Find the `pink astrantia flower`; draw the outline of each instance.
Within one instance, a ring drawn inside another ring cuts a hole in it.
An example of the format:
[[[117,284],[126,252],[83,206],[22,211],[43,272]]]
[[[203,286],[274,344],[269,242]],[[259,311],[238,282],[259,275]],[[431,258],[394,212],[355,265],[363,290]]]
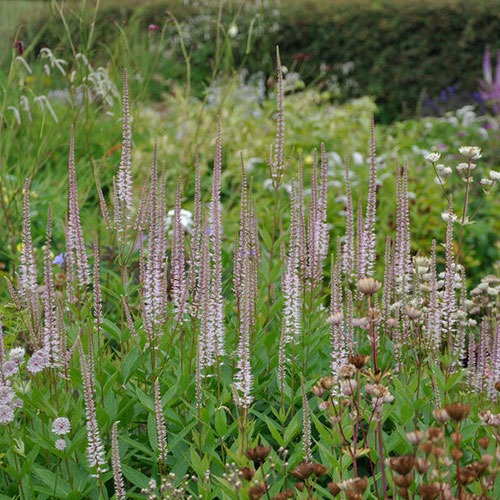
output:
[[[65,440],[63,439],[57,439],[55,443],[55,448],[61,451],[65,450],[67,446],[67,444]]]
[[[53,422],[52,428],[52,432],[58,435],[63,435],[69,433],[71,430],[71,424],[69,420],[65,417],[57,417]]]
[[[0,406],[0,423],[2,424],[6,424],[12,422],[14,419],[14,413],[11,407],[7,405],[3,404],[1,405]]]

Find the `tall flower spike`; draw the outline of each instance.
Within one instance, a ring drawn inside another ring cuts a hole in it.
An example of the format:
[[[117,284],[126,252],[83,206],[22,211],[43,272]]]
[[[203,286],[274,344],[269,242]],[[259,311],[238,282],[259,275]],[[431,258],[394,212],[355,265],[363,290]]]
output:
[[[55,297],[55,291],[52,270],[53,265],[51,255],[51,227],[52,217],[50,207],[47,218],[46,241],[44,253],[44,289],[43,293],[44,323],[44,330],[43,347],[48,357],[49,366],[55,367],[61,365],[61,345],[60,332],[57,319],[57,311]]]
[[[338,377],[341,367],[345,365],[347,357],[346,335],[345,334],[342,291],[341,278],[341,248],[339,240],[337,243],[337,258],[333,268],[333,272],[331,284],[330,319],[330,327],[332,352],[332,373],[334,377]]]
[[[412,267],[410,247],[410,227],[408,189],[408,168],[405,163],[398,174],[397,187],[396,231],[395,254],[395,271],[397,276],[401,276],[408,283]]]
[[[155,417],[157,436],[157,440],[159,455],[159,461],[164,464],[166,463],[167,449],[167,438],[165,420],[163,413],[163,408],[161,398],[160,387],[159,382],[157,377],[154,382],[154,401]]]
[[[142,252],[142,259],[143,274],[142,278],[144,311],[144,318],[151,333],[155,326],[162,323],[165,315],[166,297],[166,239],[164,215],[164,203],[162,183],[162,179],[158,180],[157,151],[155,146],[150,182],[148,214],[149,233],[146,257]]]
[[[431,276],[430,285],[430,293],[426,324],[426,332],[427,340],[435,356],[440,351],[442,339],[441,337],[442,333],[442,308],[439,301],[438,286],[436,274],[436,242],[434,239],[432,243],[430,271]]]
[[[184,229],[181,222],[181,204],[182,190],[181,181],[179,178],[177,187],[174,211],[173,228],[172,253],[171,271],[172,287],[172,292],[174,307],[176,315],[176,321],[182,324],[187,296],[185,260],[184,237]]]
[[[115,496],[116,500],[125,500],[126,494],[123,477],[121,463],[119,448],[118,435],[118,420],[112,425],[112,434],[111,438],[112,446],[112,463],[113,477],[115,489]]]
[[[20,258],[20,264],[18,274],[18,292],[19,296],[22,300],[25,307],[29,307],[33,314],[35,314],[37,301],[38,289],[37,276],[34,251],[31,231],[30,204],[30,180],[26,179],[24,187],[23,216],[23,233],[22,248]]]
[[[346,204],[345,208],[346,216],[346,231],[343,248],[343,269],[346,277],[346,281],[349,282],[353,279],[355,267],[355,244],[354,221],[354,213],[350,177],[349,164],[346,159],[345,174]]]
[[[104,447],[100,436],[96,414],[95,397],[93,381],[93,374],[91,374],[89,368],[81,343],[79,343],[80,358],[83,384],[84,388],[84,399],[86,411],[87,443],[87,458],[88,464],[91,469],[95,469],[98,476],[106,471],[106,463]]]
[[[201,175],[198,151],[196,148],[195,159],[195,179],[194,202],[194,209],[193,226],[190,245],[189,280],[188,281],[192,306],[191,313],[194,317],[198,317],[199,310],[200,294],[199,286],[201,265],[202,229],[202,215],[201,210],[202,206],[201,197]]]
[[[452,366],[456,369],[460,369],[466,358],[466,349],[465,345],[466,339],[466,335],[467,317],[466,315],[467,289],[465,271],[463,265],[460,268],[461,289],[460,300],[460,310],[464,316],[458,321],[454,344],[453,345],[453,357],[457,359],[452,362]],[[491,385],[491,389],[497,394],[493,387],[494,383],[489,385]],[[494,355],[495,351],[495,347],[493,350],[493,359],[495,359]],[[491,382],[494,379],[490,379]]]
[[[467,373],[467,377],[468,389],[472,392],[476,390],[477,372],[476,348],[475,333],[473,330],[469,330],[468,335],[468,354]]]
[[[500,381],[500,322],[497,321],[496,328],[496,333],[494,336],[493,345],[492,368],[492,377],[490,377],[490,395],[495,402],[499,401],[498,400],[498,392],[495,388],[495,384]]]
[[[358,280],[363,278],[365,274],[366,264],[366,249],[365,240],[364,221],[362,211],[363,209],[361,199],[361,192],[358,201],[357,226],[356,266],[357,276]]]
[[[122,120],[123,138],[121,154],[121,158],[115,185],[116,193],[114,211],[114,219],[119,238],[123,241],[128,227],[131,220],[132,196],[131,156],[131,142],[132,140],[130,122],[128,83],[128,76],[126,68],[123,75],[123,86],[122,111],[123,115]]]
[[[246,178],[244,176],[242,187],[242,204],[239,237],[239,249],[237,258],[240,259],[239,270],[238,283],[240,298],[239,330],[237,372],[235,376],[235,388],[238,392],[238,402],[247,413],[253,398],[251,394],[253,383],[250,360],[250,340],[255,324],[256,295],[255,290],[257,268],[251,250],[252,246],[250,222],[251,216],[250,212],[249,199],[247,192]]]
[[[285,137],[284,101],[283,71],[280,58],[279,47],[276,47],[277,80],[277,130],[274,148],[274,156],[270,163],[272,180],[274,188],[276,189],[282,184],[285,166],[285,155],[284,151]]]
[[[210,309],[212,316],[211,320],[214,329],[215,351],[216,358],[224,355],[225,349],[224,302],[222,292],[222,224],[220,194],[221,184],[222,158],[222,142],[220,118],[219,117],[218,122],[212,185],[212,196],[210,206],[210,234],[212,265],[212,269],[210,287]]]
[[[68,210],[66,235],[67,241],[67,272],[70,290],[74,288],[75,282],[81,286],[89,285],[91,281],[88,260],[84,243],[82,227],[81,226],[76,175],[74,149],[74,129],[72,126],[70,140],[68,170]]]
[[[299,243],[300,237],[300,213],[297,200],[297,188],[294,182],[292,188],[290,200],[291,206],[290,239],[289,252],[286,261],[286,269],[283,275],[284,313],[285,330],[286,342],[297,341],[301,333],[302,309],[302,283],[300,279]]]
[[[365,249],[364,253],[366,259],[363,277],[373,275],[376,254],[375,253],[376,236],[375,235],[376,213],[376,208],[377,202],[376,198],[377,190],[377,168],[376,161],[375,132],[374,117],[372,113],[370,123],[370,172],[368,198],[367,202],[366,215],[364,223],[364,239],[363,243]]]
[[[457,309],[455,287],[454,288],[455,274],[456,267],[454,262],[453,239],[453,225],[454,215],[452,203],[450,199],[446,233],[445,256],[445,264],[446,262],[445,272],[443,298],[443,326],[447,334],[447,346],[450,353],[453,352],[453,346],[456,318],[456,313]]]
[[[301,386],[303,409],[303,429],[302,438],[304,454],[304,459],[306,463],[312,463],[311,445],[312,441],[311,434],[311,420],[309,403],[303,380],[301,376]]]

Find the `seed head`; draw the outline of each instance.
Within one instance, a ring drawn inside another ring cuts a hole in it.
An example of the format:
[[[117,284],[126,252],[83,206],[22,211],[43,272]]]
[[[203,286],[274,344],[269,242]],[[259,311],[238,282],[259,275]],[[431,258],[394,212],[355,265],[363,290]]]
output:
[[[378,281],[373,278],[363,278],[357,281],[357,286],[358,290],[362,293],[366,295],[372,295],[376,293],[381,288],[382,284]]]
[[[253,461],[256,468],[263,464],[268,455],[270,454],[271,448],[269,445],[268,447],[261,445],[259,445],[254,448],[248,449],[245,453],[246,457]]]
[[[449,404],[444,407],[446,411],[452,420],[458,422],[467,417],[470,411],[471,407],[470,405],[456,402],[456,403]]]
[[[392,457],[388,459],[388,464],[391,469],[401,475],[405,475],[409,474],[412,470],[414,466],[415,462],[415,457],[412,455],[404,455],[397,457]]]

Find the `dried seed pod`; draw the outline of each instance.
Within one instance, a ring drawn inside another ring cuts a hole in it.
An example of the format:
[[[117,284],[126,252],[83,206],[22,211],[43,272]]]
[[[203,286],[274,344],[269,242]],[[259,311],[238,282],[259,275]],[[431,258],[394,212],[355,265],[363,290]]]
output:
[[[446,411],[452,420],[458,422],[465,418],[469,414],[471,407],[470,405],[457,402],[455,403],[449,404],[444,407]]]

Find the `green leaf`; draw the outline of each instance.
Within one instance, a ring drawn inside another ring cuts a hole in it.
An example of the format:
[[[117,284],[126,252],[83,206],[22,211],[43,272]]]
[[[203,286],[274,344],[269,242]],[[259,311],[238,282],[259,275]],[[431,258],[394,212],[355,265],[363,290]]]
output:
[[[150,479],[142,473],[135,469],[125,464],[122,464],[122,470],[124,477],[134,485],[141,489],[144,488],[148,488],[149,483]]]
[[[50,490],[50,494],[54,495],[58,498],[66,499],[70,493],[72,489],[68,483],[58,475],[37,464],[33,464],[31,468],[35,474]]]

